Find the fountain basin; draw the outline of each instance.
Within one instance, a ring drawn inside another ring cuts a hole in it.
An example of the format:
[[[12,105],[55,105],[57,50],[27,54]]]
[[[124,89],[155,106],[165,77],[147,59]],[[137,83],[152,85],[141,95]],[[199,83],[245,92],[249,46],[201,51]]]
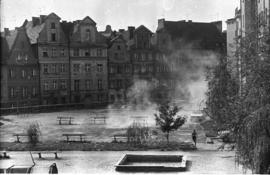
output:
[[[187,169],[186,157],[182,155],[149,155],[129,154],[125,154],[116,165],[116,171],[120,171],[139,172],[160,172],[179,171],[186,171]]]

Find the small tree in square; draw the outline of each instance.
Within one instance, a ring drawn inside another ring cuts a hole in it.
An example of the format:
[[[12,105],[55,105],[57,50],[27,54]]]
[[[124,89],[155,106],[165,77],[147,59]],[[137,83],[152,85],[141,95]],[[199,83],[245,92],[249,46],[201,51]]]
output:
[[[167,143],[169,143],[169,136],[170,132],[177,130],[179,128],[185,123],[186,119],[185,117],[179,116],[176,114],[182,109],[176,106],[171,106],[168,101],[158,107],[158,114],[154,114],[156,122],[156,123],[160,128],[162,132],[166,134]]]

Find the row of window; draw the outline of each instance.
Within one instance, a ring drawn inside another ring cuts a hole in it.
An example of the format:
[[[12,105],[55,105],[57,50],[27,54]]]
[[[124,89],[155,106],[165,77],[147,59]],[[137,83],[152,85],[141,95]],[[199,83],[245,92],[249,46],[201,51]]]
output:
[[[124,73],[130,73],[131,71],[131,66],[127,65],[110,65],[109,68],[109,72],[110,74],[119,73],[119,74]]]
[[[33,77],[37,76],[37,71],[36,69],[28,70],[23,69],[19,71],[14,69],[9,69],[9,78],[13,79],[18,78],[20,77],[24,79],[25,78],[31,79],[29,78]]]
[[[153,56],[152,53],[134,53],[133,56],[133,60],[136,61],[152,61],[153,60]]]
[[[54,80],[50,82],[48,81],[44,81],[43,84],[43,89],[44,91],[53,90],[61,89],[62,90],[66,90],[67,88],[67,80],[63,80],[57,81],[58,80]]]
[[[97,72],[102,72],[104,71],[103,64],[96,64],[96,67],[92,67],[92,65],[88,63],[87,63],[83,65],[81,64],[73,64],[73,72],[83,72],[83,70],[88,73],[89,73],[93,70],[96,69]]]
[[[138,65],[138,64],[134,66],[134,73],[151,73],[155,70],[153,70],[153,65],[146,64]]]
[[[77,48],[75,48],[70,51],[72,52],[71,55],[77,57],[75,56],[86,57],[106,57],[107,55],[107,50],[105,49],[97,48],[93,48],[89,49],[87,48],[83,49]]]
[[[127,87],[132,83],[128,80],[116,79],[118,80],[110,80],[109,83],[109,88],[112,89],[116,88],[117,89],[121,89]]]
[[[9,97],[13,98],[21,96],[20,95],[20,93],[22,97],[27,97],[31,95],[33,96],[33,97],[37,95],[38,91],[37,93],[37,87],[30,87],[32,88],[26,87],[16,87],[18,88],[13,87],[9,87]]]
[[[42,50],[42,56],[45,57],[53,57],[66,56],[66,49],[64,48],[59,48],[55,47],[51,48],[43,47]]]
[[[83,81],[86,83],[84,84],[85,90],[89,90],[93,89],[93,80],[88,79],[88,80]],[[81,89],[81,80],[74,80],[74,91],[80,91]],[[100,90],[104,89],[103,88],[103,83],[101,79],[98,79],[97,82],[97,88]]]
[[[44,74],[53,73],[63,73],[68,71],[68,64],[45,64],[41,65],[43,66],[43,72]]]

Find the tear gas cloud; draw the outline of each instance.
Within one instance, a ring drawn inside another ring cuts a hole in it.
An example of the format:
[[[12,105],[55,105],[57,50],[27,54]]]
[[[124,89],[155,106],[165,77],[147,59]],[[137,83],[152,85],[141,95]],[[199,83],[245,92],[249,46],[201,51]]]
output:
[[[206,98],[205,94],[207,90],[206,69],[217,64],[219,56],[219,54],[212,51],[197,49],[195,43],[191,44],[184,44],[184,47],[176,48],[172,47],[177,44],[168,44],[171,54],[158,57],[156,61],[168,70],[173,73],[174,85],[170,98],[170,102],[183,108],[179,114],[187,116],[196,111],[202,110],[205,105],[204,103]],[[150,125],[155,125],[154,113],[156,113],[158,104],[152,98],[152,93],[158,85],[164,85],[169,87],[168,80],[166,77],[162,77],[161,72],[159,76],[154,76],[151,80],[133,79],[133,85],[128,89],[127,98],[127,103],[123,106],[117,109],[117,114],[114,110],[114,105],[109,106],[109,119],[115,127],[127,127],[134,121],[132,117],[140,115],[145,116],[145,120]],[[121,117],[115,115],[123,115]]]

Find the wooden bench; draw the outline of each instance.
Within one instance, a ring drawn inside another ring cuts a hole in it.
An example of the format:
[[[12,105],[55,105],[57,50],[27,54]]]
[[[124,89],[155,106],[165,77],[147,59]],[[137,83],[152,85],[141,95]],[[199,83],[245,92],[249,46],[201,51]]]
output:
[[[62,125],[63,124],[62,121],[64,122],[68,122],[65,124],[72,125],[72,121],[74,120],[74,117],[70,117],[58,116],[57,118],[59,125]]]
[[[59,151],[36,151],[32,153],[37,154],[38,154],[39,158],[41,159],[42,158],[42,154],[54,154],[55,159],[56,159],[60,158],[58,156]]]
[[[107,117],[105,116],[92,116],[90,119],[90,123],[93,124],[106,124],[106,121]]]
[[[117,134],[113,136],[113,142],[117,143],[117,141],[118,143],[120,139],[120,142],[124,142],[122,141],[127,142],[128,140],[128,136],[125,134]]]
[[[79,137],[80,139],[79,143],[80,142],[86,141],[85,140],[85,138],[86,134],[80,133],[66,133],[62,135],[62,136],[66,137],[66,141],[68,142],[72,141],[70,139],[70,137]]]
[[[24,133],[16,133],[12,135],[17,137],[17,138],[16,142],[20,143],[20,137],[28,137],[28,134]]]

